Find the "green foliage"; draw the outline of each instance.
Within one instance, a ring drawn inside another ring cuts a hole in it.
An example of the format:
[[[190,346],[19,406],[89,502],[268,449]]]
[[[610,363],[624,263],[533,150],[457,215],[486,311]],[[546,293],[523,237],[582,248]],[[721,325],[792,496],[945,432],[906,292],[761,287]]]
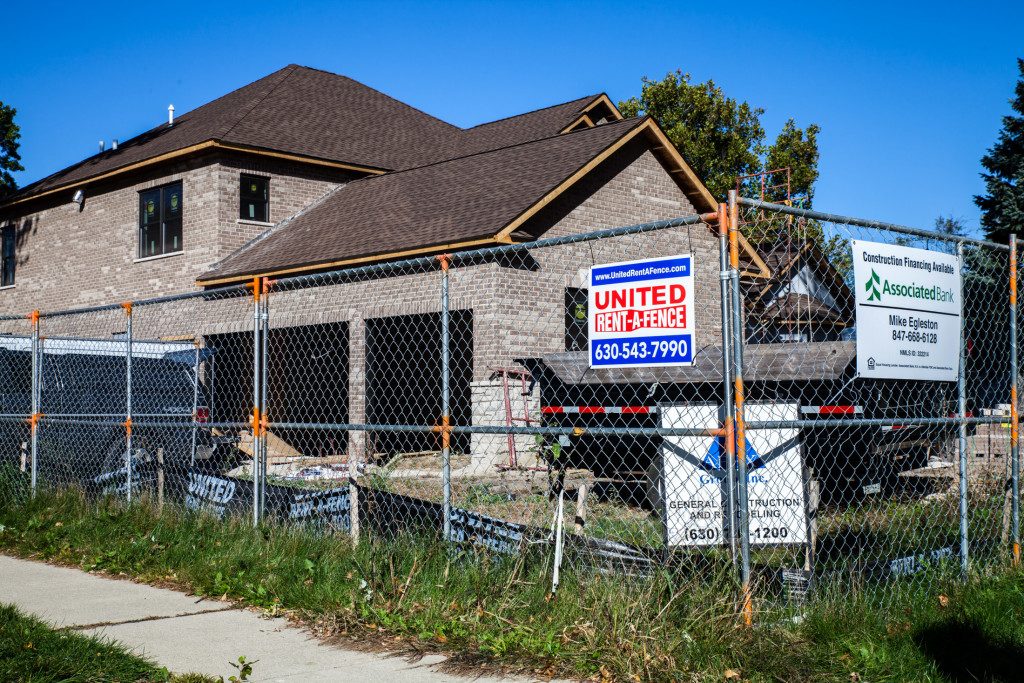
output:
[[[964,581],[958,573],[878,585],[852,584],[849,576],[839,571],[818,586],[819,601],[795,623],[791,612],[758,600],[757,628],[746,628],[737,613],[737,594],[730,563],[724,555],[698,571],[666,567],[647,577],[576,571],[571,557],[564,565],[560,591],[552,598],[550,551],[536,545],[515,556],[498,556],[476,547],[439,545],[432,537],[410,535],[386,541],[368,536],[355,548],[346,537],[270,525],[255,529],[244,519],[221,520],[201,513],[167,508],[162,514],[142,501],[127,507],[120,501],[91,502],[82,496],[41,491],[33,501],[0,507],[0,549],[180,587],[201,595],[226,596],[276,613],[287,611],[313,623],[317,632],[345,640],[369,639],[381,646],[418,654],[438,648],[449,652],[455,665],[525,667],[536,677],[591,677],[596,680],[663,681],[750,681],[919,680],[1013,680],[1024,653],[1024,573],[997,568]],[[251,663],[239,657],[237,681],[251,675]]]
[[[20,129],[14,122],[14,116],[18,113],[16,109],[7,105],[0,101],[0,201],[17,190],[17,185],[11,173],[24,170],[19,162],[21,158],[18,152],[20,133]]]
[[[765,110],[728,97],[712,80],[691,85],[689,74],[676,69],[659,82],[644,77],[641,95],[619,102],[618,107],[624,116],[650,115],[657,120],[669,138],[715,197],[723,201],[729,190],[736,189],[737,179],[742,176],[789,167],[791,171],[791,196],[805,195],[804,207],[809,208],[818,171],[817,125],[812,124],[805,129],[798,128],[791,118],[771,146],[765,146],[766,135],[759,119]],[[760,197],[759,183],[750,183],[749,187],[741,187],[741,192],[753,197]],[[785,199],[785,189],[766,192],[766,199],[777,202]],[[767,180],[770,185],[786,181],[782,176]]]
[[[802,208],[811,208],[814,192],[814,184],[819,176],[817,165],[819,157],[817,142],[817,135],[821,128],[813,123],[805,129],[796,128],[794,119],[790,118],[776,138],[776,142],[768,150],[763,170],[790,168],[790,197],[805,197]],[[779,203],[786,199],[785,187],[766,191],[766,200]],[[779,183],[783,178],[777,178],[774,182]]]
[[[981,174],[986,186],[986,194],[974,197],[975,204],[982,210],[981,225],[989,239],[1005,243],[1011,233],[1024,234],[1024,59],[1017,58],[1020,75],[1015,88],[1015,95],[1010,104],[1015,115],[1004,116],[1002,120],[1003,126],[997,142],[980,161],[987,172]]]

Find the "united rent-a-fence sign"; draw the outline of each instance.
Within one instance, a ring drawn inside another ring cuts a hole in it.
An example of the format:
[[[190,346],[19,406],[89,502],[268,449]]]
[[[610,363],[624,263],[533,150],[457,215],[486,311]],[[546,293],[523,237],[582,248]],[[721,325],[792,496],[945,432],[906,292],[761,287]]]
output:
[[[961,274],[957,256],[897,245],[851,240],[856,294],[857,352],[857,373],[864,378],[955,381],[958,373],[961,330]]]
[[[591,268],[590,274],[588,331],[590,366],[599,367],[678,366],[691,365],[693,361],[694,315],[694,282],[691,254],[668,257],[599,265]]]

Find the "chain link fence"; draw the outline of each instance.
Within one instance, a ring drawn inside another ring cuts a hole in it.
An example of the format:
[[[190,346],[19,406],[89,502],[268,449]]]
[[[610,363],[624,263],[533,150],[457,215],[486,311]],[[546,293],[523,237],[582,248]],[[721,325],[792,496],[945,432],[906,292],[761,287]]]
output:
[[[801,602],[813,591],[871,586],[886,594],[942,573],[974,571],[1017,560],[1019,537],[1016,383],[1017,378],[1014,247],[735,198],[716,213],[582,234],[510,235],[504,246],[295,277],[256,278],[248,284],[131,304],[0,319],[0,497],[10,501],[47,488],[79,487],[89,496],[113,496],[311,526],[320,532],[360,538],[413,532],[506,554],[545,548],[557,569],[645,575],[667,568],[696,577],[734,571],[744,602]]]

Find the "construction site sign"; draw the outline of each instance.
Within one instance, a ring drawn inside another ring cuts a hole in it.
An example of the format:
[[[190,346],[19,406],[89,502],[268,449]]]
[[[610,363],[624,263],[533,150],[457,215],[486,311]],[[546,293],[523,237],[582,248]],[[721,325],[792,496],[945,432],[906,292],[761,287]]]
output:
[[[944,381],[956,381],[958,373],[962,326],[961,316],[962,300],[960,263],[955,255],[897,245],[851,240],[856,296],[857,352],[857,372],[860,377],[876,379],[902,379]]]
[[[693,361],[694,317],[694,286],[692,258],[689,254],[592,266],[590,273],[588,331],[590,366],[595,367],[642,367],[691,365]]]
[[[665,523],[665,540],[668,547],[722,545],[730,537],[729,498],[729,466],[733,469],[733,484],[738,483],[738,470],[721,437],[705,436],[664,437],[662,448],[661,469],[658,479]],[[745,441],[749,535],[750,546],[784,546],[806,544],[808,537],[807,495],[798,432],[795,428],[748,430]],[[665,406],[661,408],[661,427],[720,428],[722,421],[719,405],[697,405]],[[796,403],[747,403],[747,419],[753,421],[795,421],[799,417]]]

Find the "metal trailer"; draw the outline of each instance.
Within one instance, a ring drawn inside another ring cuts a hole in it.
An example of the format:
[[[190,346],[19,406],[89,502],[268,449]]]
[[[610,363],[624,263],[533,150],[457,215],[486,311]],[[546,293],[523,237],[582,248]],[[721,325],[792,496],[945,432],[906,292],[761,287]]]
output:
[[[818,483],[822,504],[840,504],[878,493],[920,486],[919,493],[930,493],[930,478],[913,476],[915,472],[948,462],[948,475],[952,475],[957,427],[902,424],[901,420],[923,416],[950,417],[956,412],[956,383],[919,382],[918,391],[906,392],[906,384],[855,379],[855,341],[802,343],[752,344],[745,347],[744,379],[747,402],[798,403],[803,420],[827,420],[827,426],[801,429],[801,447],[804,461]],[[648,501],[649,474],[661,451],[661,439],[631,435],[608,437],[586,434],[593,427],[648,428],[662,427],[658,405],[716,403],[721,399],[721,349],[707,346],[696,353],[692,367],[599,369],[588,366],[586,351],[558,353],[518,361],[532,373],[535,391],[540,391],[541,416],[545,424],[578,427],[584,433],[570,438],[560,451],[558,467],[591,470],[596,478],[618,489],[620,500]],[[843,426],[843,419],[879,419],[880,424]]]

